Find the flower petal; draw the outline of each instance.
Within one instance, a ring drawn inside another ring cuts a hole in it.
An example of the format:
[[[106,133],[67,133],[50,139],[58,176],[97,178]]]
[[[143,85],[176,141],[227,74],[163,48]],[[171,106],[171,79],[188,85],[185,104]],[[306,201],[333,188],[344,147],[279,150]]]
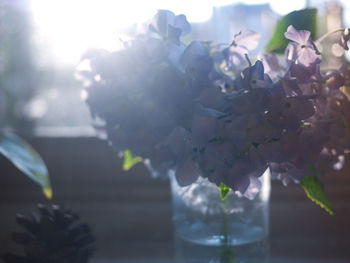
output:
[[[244,31],[240,34],[235,37],[234,40],[236,45],[241,46],[248,50],[253,50],[258,46],[261,35],[260,34],[250,30],[245,30],[247,31]]]
[[[287,28],[287,32],[284,33],[284,34],[286,38],[295,42],[301,45],[307,45],[310,40],[311,35],[310,31],[304,30],[297,30],[291,25]]]
[[[198,171],[198,167],[196,162],[190,159],[187,159],[181,164],[177,166],[176,173],[176,177],[177,181],[180,186],[186,186],[191,184],[196,181],[199,175]]]

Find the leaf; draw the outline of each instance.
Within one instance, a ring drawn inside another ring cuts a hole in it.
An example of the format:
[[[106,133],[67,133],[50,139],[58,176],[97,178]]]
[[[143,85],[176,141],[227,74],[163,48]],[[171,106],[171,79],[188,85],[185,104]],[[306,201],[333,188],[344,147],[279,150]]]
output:
[[[226,185],[223,183],[221,183],[221,185],[219,187],[221,195],[221,199],[224,200],[225,200],[225,199],[230,191],[231,191],[231,188]]]
[[[0,136],[0,153],[4,156],[10,161],[22,172],[26,175],[32,180],[41,186],[45,195],[48,199],[52,199],[52,191],[49,178],[48,171],[45,164],[39,154],[25,141],[19,137],[14,134],[2,133]]]
[[[317,27],[317,9],[313,8],[305,9],[292,12],[284,16],[278,21],[271,39],[266,47],[266,52],[279,53],[283,53],[289,42],[284,36],[288,26],[292,25],[298,30],[307,30],[311,32],[311,37],[314,39],[316,35]]]
[[[322,183],[319,180],[316,176],[308,175],[306,176],[305,176],[301,182],[301,184],[309,199],[310,199],[317,204],[332,216],[334,216],[335,215],[334,211],[333,211],[324,191]]]
[[[143,160],[141,157],[137,156],[132,156],[132,154],[130,150],[125,150],[124,153],[124,159],[123,166],[123,170],[126,171],[133,167],[134,165]]]

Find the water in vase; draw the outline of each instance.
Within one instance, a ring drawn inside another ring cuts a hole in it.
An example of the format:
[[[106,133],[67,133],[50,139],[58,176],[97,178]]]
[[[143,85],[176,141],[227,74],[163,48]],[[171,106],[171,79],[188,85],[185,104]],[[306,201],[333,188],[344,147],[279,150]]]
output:
[[[180,237],[176,236],[175,239],[176,252],[175,253],[176,262],[180,263],[268,263],[269,257],[269,241],[267,237],[261,240],[254,242],[238,245],[232,245],[226,246],[218,245],[214,245],[206,243],[200,244],[185,240]]]
[[[173,204],[173,219],[175,230],[175,252],[177,263],[261,263],[268,262],[269,250],[268,233],[269,235],[269,207],[268,207],[270,188],[270,182],[269,169],[261,178],[262,186],[261,190],[253,200],[238,197],[231,192],[224,201],[221,200],[219,191],[216,185],[209,182],[205,179],[201,178],[194,184],[184,187],[180,187],[174,178],[171,180]]]

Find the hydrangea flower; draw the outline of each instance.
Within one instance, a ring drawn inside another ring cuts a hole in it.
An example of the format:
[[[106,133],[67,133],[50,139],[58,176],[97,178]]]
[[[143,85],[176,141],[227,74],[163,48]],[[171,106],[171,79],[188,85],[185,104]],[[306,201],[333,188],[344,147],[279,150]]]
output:
[[[237,66],[239,66],[244,65],[246,61],[245,56],[247,54],[258,46],[260,35],[257,33],[253,31],[247,30],[248,31],[240,32],[235,35],[231,44],[223,50],[223,55],[226,62],[228,68],[231,69]]]
[[[350,104],[348,91],[350,87],[350,71],[345,67],[326,72],[321,69],[321,55],[313,42],[309,31],[297,30],[290,25],[284,36],[291,41],[286,49],[286,71],[273,55],[263,55],[263,61],[257,60],[252,64],[246,54],[257,46],[257,34],[249,31],[236,35],[231,45],[225,46],[193,41],[187,46],[181,42],[181,36],[188,33],[190,26],[183,15],[176,16],[170,11],[160,10],[150,25],[150,31],[127,43],[124,50],[115,52],[99,51],[91,52],[84,57],[90,60],[91,71],[84,74],[89,81],[87,102],[94,117],[105,121],[99,129],[119,152],[128,149],[134,154],[150,160],[149,169],[158,174],[165,174],[172,169],[181,187],[195,182],[200,175],[219,186],[223,183],[233,189],[237,195],[253,199],[260,187],[259,177],[269,168],[273,177],[279,179],[285,184],[291,181],[298,183],[308,174],[324,175],[333,169],[340,169],[344,163],[345,154],[350,151]],[[341,38],[345,50],[349,39],[349,30],[345,29]],[[248,64],[247,68],[238,68],[243,64]]]
[[[287,29],[285,36],[288,39],[294,41],[288,44],[287,51],[287,60],[292,61],[296,64],[299,64],[308,68],[313,65],[321,62],[321,56],[314,43],[311,38],[311,32],[304,30],[296,30],[291,24]]]
[[[180,46],[180,37],[185,35],[189,33],[191,29],[191,27],[187,20],[185,15],[182,14],[177,16],[172,12],[168,10],[159,10],[152,20],[149,26],[150,30],[158,34],[166,40],[167,40]]]
[[[311,32],[304,30],[296,30],[291,24],[287,29],[285,36],[288,39],[293,41],[288,44],[285,52],[287,61],[289,63],[290,69],[292,76],[298,78],[300,82],[307,82],[316,74],[318,69],[317,65],[321,62],[321,56],[314,43],[311,38]]]

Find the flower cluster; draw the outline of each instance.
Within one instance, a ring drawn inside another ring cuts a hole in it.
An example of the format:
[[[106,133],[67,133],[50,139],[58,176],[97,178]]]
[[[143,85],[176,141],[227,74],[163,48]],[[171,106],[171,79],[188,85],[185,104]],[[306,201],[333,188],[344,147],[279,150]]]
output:
[[[322,56],[308,31],[299,31],[290,25],[284,36],[291,41],[285,51],[285,65],[279,65],[277,57],[270,54],[265,55],[253,65],[247,55],[257,44],[257,34],[250,31],[238,33],[230,45],[224,46],[211,43],[195,41],[186,46],[179,39],[190,31],[190,26],[183,15],[176,16],[169,11],[161,10],[150,24],[149,31],[124,44],[125,48],[117,52],[98,51],[90,52],[85,56],[90,62],[91,70],[84,73],[89,81],[87,102],[94,117],[105,121],[99,128],[118,151],[129,149],[133,154],[151,160],[152,171],[162,174],[171,169],[175,171],[179,185],[187,185],[196,181],[199,175],[219,185],[223,183],[233,189],[237,194],[252,198],[260,189],[260,177],[268,167],[275,178],[281,179],[285,184],[290,181],[299,182],[307,175],[323,175],[331,169],[340,169],[344,161],[344,156],[350,148],[350,103],[346,92],[350,85],[350,70],[346,67],[337,70],[325,71],[321,69]],[[349,31],[344,29],[339,41],[346,50],[349,37]],[[240,72],[236,71],[243,65],[248,66]]]

